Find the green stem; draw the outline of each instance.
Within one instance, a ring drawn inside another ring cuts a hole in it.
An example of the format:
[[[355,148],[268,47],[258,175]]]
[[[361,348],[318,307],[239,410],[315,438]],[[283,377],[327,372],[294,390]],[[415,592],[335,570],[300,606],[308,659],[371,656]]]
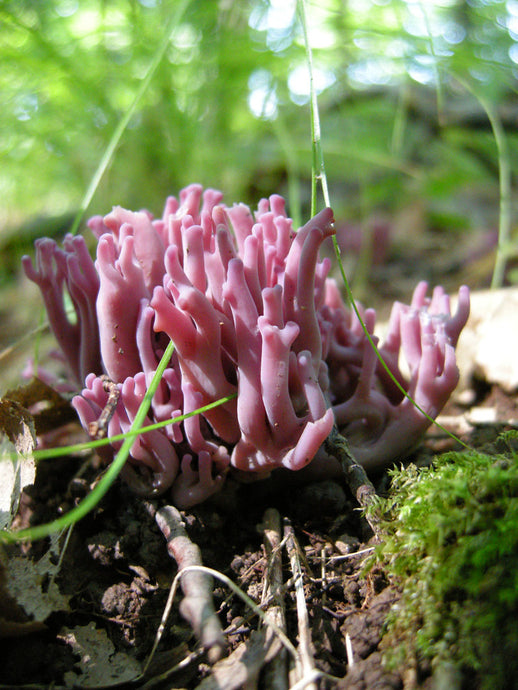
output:
[[[427,39],[431,55],[433,59],[433,69],[436,85],[436,91],[437,107],[438,121],[440,126],[444,126],[445,122],[444,113],[444,104],[443,90],[438,67],[438,56],[436,52],[428,14],[426,7],[426,3],[421,0],[419,0],[419,5],[422,13],[427,35]]]
[[[316,192],[317,180],[320,180],[325,204],[330,207],[330,202],[323,154],[321,142],[320,125],[317,96],[314,88],[312,55],[307,28],[306,0],[298,0],[298,9],[302,26],[309,72],[310,76],[310,89],[312,148],[313,171],[312,180],[312,215],[316,214]],[[337,241],[336,234],[332,235],[332,240],[341,276],[345,289],[347,299],[360,323],[365,335],[382,366],[394,384],[405,397],[409,399],[418,411],[428,420],[460,443],[465,449],[470,447],[440,424],[421,407],[416,402],[396,379],[389,367],[384,360],[367,328],[358,308],[355,300],[340,257],[341,251]]]
[[[314,86],[313,63],[312,52],[307,29],[308,24],[306,6],[306,0],[299,0],[297,5],[302,27],[308,68],[310,81],[310,100],[311,122],[312,156],[312,180],[311,213],[312,216],[316,214],[317,202],[317,184],[320,180],[325,205],[330,208],[330,200],[325,169],[323,153],[321,141],[321,132],[317,97],[316,90]]]
[[[496,111],[490,103],[478,97],[486,112],[491,125],[497,148],[498,154],[499,182],[499,223],[497,252],[491,285],[492,290],[503,286],[506,266],[511,240],[512,227],[511,206],[511,169],[506,135]]]
[[[290,216],[293,220],[293,224],[294,228],[300,228],[302,223],[300,184],[297,158],[294,152],[293,140],[280,114],[273,120],[273,127],[284,154],[286,162]]]
[[[512,231],[511,195],[511,179],[512,175],[509,150],[506,134],[496,110],[491,103],[472,88],[470,84],[456,74],[453,75],[461,85],[475,97],[485,112],[490,123],[497,148],[499,177],[499,215],[498,244],[497,251],[491,284],[491,289],[501,288],[504,282],[506,265],[510,250]]]

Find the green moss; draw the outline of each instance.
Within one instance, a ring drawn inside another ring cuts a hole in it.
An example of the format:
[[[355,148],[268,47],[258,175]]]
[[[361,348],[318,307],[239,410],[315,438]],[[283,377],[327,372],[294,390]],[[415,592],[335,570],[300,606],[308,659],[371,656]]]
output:
[[[518,687],[518,453],[510,452],[497,455],[486,455],[478,453],[449,453],[437,458],[432,467],[420,471],[414,466],[392,472],[393,490],[389,498],[381,500],[376,509],[382,513],[383,542],[378,549],[377,558],[383,560],[390,573],[400,580],[403,590],[402,599],[389,618],[386,640],[389,660],[395,665],[409,655],[436,663],[454,663],[468,675],[475,673],[481,680],[477,687],[488,689]]]

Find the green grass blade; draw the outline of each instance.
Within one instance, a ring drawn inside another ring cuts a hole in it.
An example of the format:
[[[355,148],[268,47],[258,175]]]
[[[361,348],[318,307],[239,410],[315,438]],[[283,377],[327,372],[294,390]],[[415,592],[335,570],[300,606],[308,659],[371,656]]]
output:
[[[437,109],[437,114],[439,125],[443,127],[445,118],[444,115],[444,100],[443,89],[438,67],[438,57],[433,38],[433,34],[431,29],[429,17],[426,4],[423,0],[419,0],[419,5],[422,14],[428,42],[430,53],[433,59],[432,68],[435,80]]]
[[[503,286],[506,266],[512,239],[512,210],[511,206],[512,194],[512,172],[510,160],[510,152],[506,134],[496,110],[490,102],[485,98],[464,79],[457,74],[451,74],[479,103],[485,112],[490,124],[497,148],[499,179],[499,208],[498,241],[497,253],[491,283],[492,290]]]
[[[312,140],[312,180],[311,213],[312,216],[316,214],[317,202],[317,185],[320,181],[325,206],[330,207],[330,200],[325,169],[321,138],[321,131],[318,104],[316,90],[314,84],[313,57],[308,32],[308,23],[306,5],[306,0],[298,0],[297,7],[303,32],[307,64],[309,73],[310,85],[311,138]]]
[[[139,435],[174,424],[180,423],[186,419],[206,412],[235,398],[238,395],[235,393],[212,402],[193,411],[173,418],[160,421],[148,426],[132,429],[125,433],[111,436],[106,438],[55,448],[36,450],[33,454],[34,459],[38,461],[52,458],[65,456],[99,448],[119,441],[123,441],[128,438],[134,438]],[[13,454],[14,459],[17,454]]]
[[[500,119],[493,105],[480,96],[477,97],[488,117],[494,136],[498,154],[499,184],[499,209],[498,244],[496,258],[490,287],[494,289],[502,287],[504,282],[506,265],[512,238],[511,180],[512,174],[511,170],[509,149],[506,135]]]

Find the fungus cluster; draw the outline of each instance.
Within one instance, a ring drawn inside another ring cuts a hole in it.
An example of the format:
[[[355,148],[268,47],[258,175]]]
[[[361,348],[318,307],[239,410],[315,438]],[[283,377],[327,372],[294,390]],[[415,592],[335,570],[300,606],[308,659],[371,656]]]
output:
[[[99,417],[108,400],[107,379],[117,386],[119,397],[106,431],[109,437],[128,431],[166,346],[172,340],[176,349],[151,403],[147,424],[177,417],[223,397],[232,396],[227,402],[183,421],[137,436],[133,445],[127,474],[133,484],[153,494],[171,490],[174,504],[182,509],[200,502],[221,488],[230,467],[262,478],[278,466],[297,471],[312,462],[332,463],[321,448],[335,423],[348,439],[353,453],[367,469],[378,468],[400,456],[417,441],[431,422],[395,385],[377,357],[356,315],[345,305],[334,281],[328,277],[330,262],[317,256],[323,240],[334,232],[332,211],[325,208],[295,233],[280,195],[261,200],[254,216],[246,205],[224,206],[222,193],[193,184],[181,191],[178,199],[169,196],[161,220],[144,211],[132,212],[116,206],[108,216],[92,218],[88,224],[97,239],[97,259],[92,261],[82,236],[67,236],[61,248],[51,239],[37,240],[35,265],[28,256],[22,259],[26,275],[40,287],[51,325],[68,366],[70,381],[83,391],[72,402],[85,428]],[[385,341],[378,348],[391,372],[422,410],[433,419],[441,410],[458,381],[454,347],[469,314],[469,291],[461,287],[456,313],[452,316],[448,297],[440,287],[427,299],[427,284],[419,283],[410,306],[395,303]],[[375,311],[366,309],[361,315],[374,342]],[[66,290],[75,309],[73,319],[66,312],[64,296]],[[399,367],[401,353],[408,363],[405,377]]]

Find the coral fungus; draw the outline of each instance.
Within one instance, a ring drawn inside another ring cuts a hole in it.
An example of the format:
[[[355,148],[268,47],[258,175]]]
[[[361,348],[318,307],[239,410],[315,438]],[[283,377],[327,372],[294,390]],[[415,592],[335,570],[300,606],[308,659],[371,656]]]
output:
[[[176,349],[152,402],[147,423],[171,419],[226,396],[227,402],[183,421],[138,436],[132,446],[131,461],[148,478],[139,484],[156,493],[169,489],[178,508],[193,505],[219,490],[230,467],[262,477],[279,466],[298,471],[316,458],[329,463],[321,448],[335,422],[351,444],[352,451],[368,469],[386,464],[413,445],[430,423],[426,415],[437,416],[457,383],[454,347],[469,313],[469,292],[461,287],[456,315],[452,316],[448,298],[440,287],[427,300],[425,282],[416,287],[411,306],[395,304],[386,341],[380,348],[387,367],[421,409],[399,391],[377,357],[356,315],[345,306],[335,283],[328,276],[330,260],[319,261],[318,252],[323,240],[333,233],[333,211],[325,208],[295,233],[280,195],[261,201],[254,216],[245,205],[223,206],[222,193],[193,184],[181,191],[179,200],[168,197],[162,219],[154,219],[148,212],[131,212],[116,206],[108,216],[91,218],[89,225],[97,239],[97,258],[94,265],[82,237],[67,236],[62,249],[47,238],[36,242],[36,269],[28,256],[22,259],[27,276],[41,288],[49,318],[76,386],[85,388],[72,401],[85,428],[99,417],[107,402],[106,376],[119,387],[119,398],[107,430],[109,438],[129,429],[168,341],[173,340]],[[73,322],[68,318],[62,297],[65,287],[76,310]],[[374,334],[375,311],[367,309],[362,315],[369,333]],[[408,378],[398,369],[401,351],[408,362]]]

